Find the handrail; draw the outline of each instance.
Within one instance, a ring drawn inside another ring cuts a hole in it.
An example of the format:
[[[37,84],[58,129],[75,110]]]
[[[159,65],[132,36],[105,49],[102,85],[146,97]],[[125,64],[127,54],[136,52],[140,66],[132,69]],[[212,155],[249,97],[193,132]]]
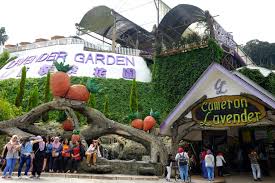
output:
[[[239,46],[237,46],[236,49],[237,54],[239,54],[239,55],[243,61],[246,65],[252,65],[256,66],[256,64],[246,52]],[[245,58],[245,59],[243,58],[244,56]]]
[[[93,50],[100,51],[112,52],[112,47],[110,46],[104,46],[98,45],[85,41],[81,39],[71,38],[61,38],[61,39],[45,41],[41,42],[37,42],[25,45],[21,45],[16,47],[10,48],[4,48],[4,50],[6,50],[10,52],[10,53],[14,52],[18,52],[28,50],[34,49],[51,46],[58,45],[78,44],[83,44],[84,46],[84,48],[89,48]],[[116,53],[121,54],[128,55],[139,56],[141,50],[130,48],[121,47],[117,47],[116,49]]]

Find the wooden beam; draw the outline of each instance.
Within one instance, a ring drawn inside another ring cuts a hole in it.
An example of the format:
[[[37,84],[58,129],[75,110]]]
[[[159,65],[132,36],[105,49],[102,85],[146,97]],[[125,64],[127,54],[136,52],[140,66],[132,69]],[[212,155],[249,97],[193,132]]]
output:
[[[204,95],[194,103],[187,108],[181,115],[178,119],[178,120],[175,121],[173,125],[173,128],[176,128],[184,123],[185,116],[196,106],[202,102],[206,99],[208,98],[206,97],[208,96]]]
[[[273,109],[273,107],[272,107],[268,104],[263,101],[257,97],[253,95],[246,93],[241,93],[240,95],[251,99],[261,104],[262,105],[263,105],[269,108],[269,109]]]

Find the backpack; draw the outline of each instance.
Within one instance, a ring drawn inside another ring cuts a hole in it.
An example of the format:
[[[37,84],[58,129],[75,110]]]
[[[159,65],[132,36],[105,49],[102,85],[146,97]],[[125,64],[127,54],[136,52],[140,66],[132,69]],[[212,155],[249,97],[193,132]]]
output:
[[[180,156],[178,161],[179,165],[179,166],[183,166],[188,164],[187,158],[183,155],[185,154],[181,155]]]

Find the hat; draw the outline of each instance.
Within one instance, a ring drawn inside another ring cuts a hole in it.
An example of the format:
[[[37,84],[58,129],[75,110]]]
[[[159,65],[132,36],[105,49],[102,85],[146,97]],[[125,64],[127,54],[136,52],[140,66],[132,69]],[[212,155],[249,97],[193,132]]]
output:
[[[179,149],[178,147],[178,153],[180,153],[184,152],[184,150],[181,146]]]

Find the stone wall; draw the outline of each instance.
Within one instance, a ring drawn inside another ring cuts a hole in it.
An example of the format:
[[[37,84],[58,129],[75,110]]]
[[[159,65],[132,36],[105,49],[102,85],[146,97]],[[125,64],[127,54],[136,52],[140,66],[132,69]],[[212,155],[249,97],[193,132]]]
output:
[[[82,172],[91,173],[100,173],[105,174],[103,173],[114,174],[118,174],[139,175],[155,175],[160,176],[162,175],[164,170],[162,165],[159,163],[153,163],[142,161],[133,161],[135,160],[130,161],[114,160],[98,159],[97,165],[95,166],[88,167],[86,163],[87,162],[82,162],[80,167],[80,171]]]

